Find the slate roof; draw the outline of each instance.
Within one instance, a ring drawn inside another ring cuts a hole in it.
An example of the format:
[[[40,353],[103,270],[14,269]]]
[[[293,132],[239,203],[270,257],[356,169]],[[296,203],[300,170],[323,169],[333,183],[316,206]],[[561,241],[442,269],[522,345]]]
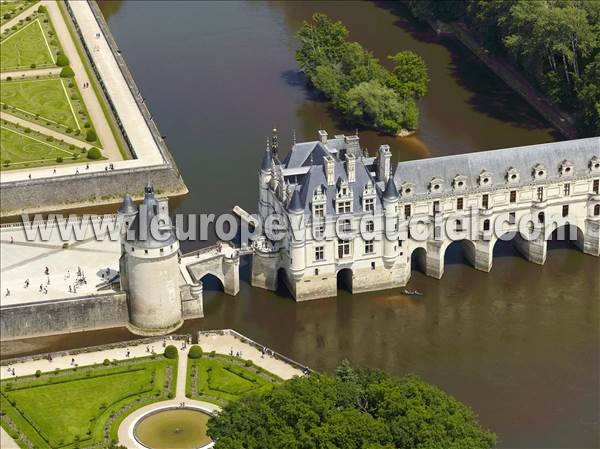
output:
[[[407,182],[414,185],[413,197],[426,196],[430,195],[429,187],[432,180],[436,178],[442,179],[440,194],[452,192],[455,177],[461,175],[466,178],[466,189],[479,188],[478,180],[483,171],[487,172],[492,179],[486,186],[486,190],[506,186],[507,171],[512,168],[518,172],[520,177],[519,182],[513,185],[529,184],[534,181],[532,174],[534,169],[539,163],[544,166],[547,174],[546,180],[558,179],[563,161],[573,162],[574,176],[588,174],[590,160],[595,156],[600,158],[600,136],[591,138],[463,154],[409,161],[398,163],[393,176],[395,183],[386,185],[375,180],[376,158],[360,156],[356,158],[355,182],[348,184],[354,195],[354,212],[362,212],[362,197],[365,185],[371,182],[377,191],[375,210],[381,209],[381,199],[388,194],[391,198],[398,195],[398,188]],[[321,185],[325,193],[328,215],[335,211],[335,201],[339,180],[347,181],[347,174],[344,161],[338,158],[345,148],[345,140],[341,138],[333,138],[323,144],[319,141],[296,143],[282,163],[282,172],[286,180],[295,189],[299,189],[299,200],[307,215],[311,213],[311,202],[315,189]],[[331,156],[334,161],[335,185],[328,186],[323,165],[323,156]]]
[[[159,214],[159,206],[154,194],[153,188],[149,185],[145,190],[145,194],[144,199],[130,228],[134,231],[134,241],[129,242],[138,247],[144,249],[154,249],[167,247],[177,241],[176,236],[173,230],[172,226],[160,228],[159,232],[162,238],[159,240],[151,233],[151,225],[153,218]],[[145,219],[141,218],[143,213]]]
[[[135,203],[129,193],[125,193],[124,199],[120,207],[117,212],[120,214],[125,215],[132,215],[136,213],[137,213],[138,209],[137,205]]]
[[[600,137],[591,138],[479,152],[401,162],[397,165],[394,175],[398,187],[407,182],[414,184],[414,195],[420,195],[429,194],[429,184],[434,177],[443,179],[441,193],[450,191],[452,187],[452,182],[457,175],[464,175],[467,179],[467,188],[478,187],[478,179],[483,170],[491,173],[491,182],[486,188],[506,186],[506,179],[507,171],[511,168],[517,169],[521,180],[515,185],[531,183],[534,179],[532,175],[534,167],[538,164],[542,164],[546,170],[546,181],[559,178],[561,165],[566,159],[574,164],[574,176],[587,173],[589,169],[589,163],[593,156],[600,157]]]

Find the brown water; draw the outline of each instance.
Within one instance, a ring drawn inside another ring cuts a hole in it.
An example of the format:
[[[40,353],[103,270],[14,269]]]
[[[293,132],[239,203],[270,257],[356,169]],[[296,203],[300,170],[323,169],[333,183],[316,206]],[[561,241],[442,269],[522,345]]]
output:
[[[135,427],[134,432],[136,439],[145,446],[154,449],[195,449],[208,444],[212,441],[206,433],[209,416],[202,412],[190,409],[172,409],[154,413],[142,419]]]
[[[238,204],[248,210],[255,210],[258,166],[267,134],[274,125],[280,129],[281,148],[290,144],[294,128],[299,139],[315,139],[317,129],[326,128],[331,134],[347,131],[314,94],[306,89],[293,59],[295,29],[317,9],[345,22],[352,35],[384,61],[385,55],[408,48],[419,52],[429,64],[431,80],[429,93],[421,103],[421,131],[409,139],[392,138],[361,130],[361,142],[373,151],[382,143],[390,143],[399,160],[553,141],[558,136],[521,100],[462,47],[410,22],[387,4],[367,2],[134,2],[101,2],[113,32],[188,185],[191,194],[178,206],[178,212],[221,213]],[[426,293],[421,299],[404,297],[392,291],[352,296],[342,291],[337,298],[295,304],[285,292],[270,293],[248,286],[248,265],[243,265],[241,293],[234,298],[222,294],[215,285],[206,281],[205,309],[206,318],[186,323],[183,331],[231,327],[317,370],[332,370],[342,358],[398,374],[415,372],[474,408],[483,423],[499,434],[499,448],[600,447],[600,269],[598,260],[564,245],[552,245],[545,267],[530,264],[515,254],[509,244],[499,244],[492,273],[481,273],[464,264],[460,252],[453,246],[447,253],[444,279],[437,281],[414,271],[410,286]],[[2,345],[4,356],[55,350],[133,338],[123,329],[26,340]],[[184,252],[196,246],[184,243]]]

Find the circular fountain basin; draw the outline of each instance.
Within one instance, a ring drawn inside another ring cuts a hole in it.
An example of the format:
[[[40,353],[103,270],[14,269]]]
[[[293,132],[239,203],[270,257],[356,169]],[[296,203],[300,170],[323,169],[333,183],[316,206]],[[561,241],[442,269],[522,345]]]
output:
[[[149,413],[138,421],[133,432],[136,440],[145,447],[153,449],[196,449],[206,447],[213,441],[207,436],[207,423],[210,416],[201,410],[192,408],[168,408]]]

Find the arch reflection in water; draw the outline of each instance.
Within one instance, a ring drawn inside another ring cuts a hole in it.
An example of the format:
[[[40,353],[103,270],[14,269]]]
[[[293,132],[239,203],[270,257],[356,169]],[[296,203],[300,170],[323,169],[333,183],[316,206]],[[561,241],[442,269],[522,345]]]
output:
[[[151,449],[194,449],[211,447],[212,440],[207,436],[207,423],[210,415],[202,410],[193,408],[168,408],[152,412],[141,418],[135,426],[134,431],[135,439],[144,446]]]

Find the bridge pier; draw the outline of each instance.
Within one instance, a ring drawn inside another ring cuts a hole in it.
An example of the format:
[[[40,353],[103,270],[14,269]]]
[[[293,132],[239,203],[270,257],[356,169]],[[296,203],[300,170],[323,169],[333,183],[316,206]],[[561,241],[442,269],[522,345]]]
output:
[[[254,287],[262,288],[267,290],[276,291],[278,282],[278,270],[279,252],[264,251],[257,247],[252,257],[251,285]]]
[[[223,284],[224,292],[229,295],[234,296],[239,292],[239,267],[240,257],[236,255],[231,257],[223,257],[223,276],[224,280]]]
[[[466,258],[474,268],[480,271],[487,272],[491,271],[493,263],[493,249],[494,245],[491,240],[480,240],[474,241],[463,241],[463,250]]]
[[[517,250],[529,261],[536,264],[543,265],[545,262],[547,254],[547,242],[545,239],[542,231],[539,237],[532,240],[528,240],[524,238],[518,233],[514,238],[514,244]]]
[[[596,256],[600,256],[600,216],[594,215],[594,206],[600,203],[600,196],[598,196],[596,202],[592,203],[588,207],[588,217],[585,221],[585,231],[580,248],[586,254]]]
[[[444,255],[445,251],[442,251],[443,241],[433,241],[427,243],[427,250],[425,260],[425,274],[428,276],[433,277],[440,280],[443,275],[444,271]]]

